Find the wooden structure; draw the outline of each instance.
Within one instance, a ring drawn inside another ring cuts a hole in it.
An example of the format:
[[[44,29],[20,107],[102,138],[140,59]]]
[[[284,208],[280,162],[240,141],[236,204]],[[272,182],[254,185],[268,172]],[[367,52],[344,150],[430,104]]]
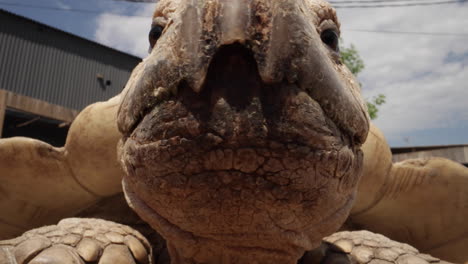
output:
[[[435,146],[414,147],[392,148],[393,158],[393,162],[398,162],[407,159],[422,158],[437,157],[441,157],[449,159],[463,164],[468,167],[468,144],[464,145],[457,145]]]
[[[12,109],[32,114],[38,116],[52,119],[66,123],[71,123],[77,115],[78,115],[79,111],[48,103],[44,101],[25,96],[20,95],[4,90],[0,90],[0,137],[2,137],[3,126],[7,109]]]

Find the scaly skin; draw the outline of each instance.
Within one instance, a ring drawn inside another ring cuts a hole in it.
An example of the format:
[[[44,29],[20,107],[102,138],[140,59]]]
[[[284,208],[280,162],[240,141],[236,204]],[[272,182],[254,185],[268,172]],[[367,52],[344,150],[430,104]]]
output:
[[[0,241],[0,263],[11,264],[42,264],[51,263],[74,264],[86,263],[115,264],[121,263],[126,264],[139,263],[144,264],[153,263],[153,257],[150,244],[140,233],[127,226],[111,222],[98,219],[76,219],[72,218],[63,220],[57,225],[49,226],[28,231],[23,235],[13,240],[5,241]]]
[[[72,218],[61,221],[58,225],[48,226],[26,232],[23,236],[7,241],[0,241],[0,259],[2,264],[49,264],[53,263],[70,264],[90,264],[94,263],[105,264],[171,264],[170,260],[166,256],[168,252],[160,251],[154,257],[149,243],[140,233],[127,226],[97,219]],[[330,264],[334,263],[385,264],[398,263],[427,264],[431,263],[438,264],[449,263],[422,253],[409,245],[392,241],[385,237],[366,231],[357,232],[340,232],[325,238],[320,246],[316,249],[308,252],[299,260],[298,264]],[[257,263],[254,259],[247,263]]]
[[[398,263],[420,264],[437,263],[449,263],[425,254],[421,253],[416,249],[409,245],[392,241],[384,236],[366,231],[356,231],[354,232],[338,232],[329,237],[325,238],[320,248],[313,251],[307,252],[303,258],[301,263],[308,264],[355,263],[383,264]]]
[[[161,0],[155,13],[154,23],[164,26],[165,30],[149,57],[136,68],[126,88],[121,95],[107,102],[90,106],[79,115],[71,128],[65,148],[57,149],[38,141],[27,139],[0,140],[0,210],[0,235],[6,238],[20,233],[27,228],[56,222],[121,191],[120,180],[124,176],[124,187],[129,204],[167,240],[173,263],[296,263],[306,250],[319,247],[322,238],[336,231],[351,211],[350,225],[379,231],[393,238],[410,242],[425,250],[435,249],[439,256],[459,262],[466,261],[466,234],[468,170],[446,160],[433,160],[392,165],[388,145],[374,126],[363,147],[364,160],[359,146],[366,140],[369,125],[357,83],[351,73],[339,62],[337,54],[320,40],[320,33],[331,28],[340,31],[333,9],[325,2],[308,0],[300,1],[245,0],[241,1],[167,1]],[[21,245],[9,241],[3,243],[3,260]],[[121,171],[115,158],[117,145],[126,172]],[[356,202],[351,210],[361,170],[364,171]],[[131,250],[119,246],[119,252],[128,255]],[[52,258],[63,249],[46,253]],[[336,259],[325,254],[321,259]],[[386,239],[378,248],[388,246]],[[351,233],[350,238],[363,234]]]

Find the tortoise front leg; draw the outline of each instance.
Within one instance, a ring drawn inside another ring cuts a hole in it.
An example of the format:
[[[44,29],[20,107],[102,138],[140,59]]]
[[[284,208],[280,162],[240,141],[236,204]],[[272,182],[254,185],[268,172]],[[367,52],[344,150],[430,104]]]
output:
[[[392,164],[390,150],[378,128],[372,127],[370,135],[364,147],[365,166],[358,193],[358,197],[348,222],[357,229],[364,229],[385,235],[392,239],[410,244],[422,251],[453,262],[462,263],[468,261],[468,190],[468,169],[460,164],[452,161],[440,158],[409,160],[403,162]]]
[[[0,139],[0,239],[7,239],[18,235],[32,228],[54,223],[66,216],[71,216],[96,201],[99,197],[83,188],[73,175],[72,171],[66,160],[65,150],[56,148],[37,140],[26,138]]]
[[[329,237],[325,238],[320,248],[306,253],[299,263],[300,264],[363,264],[367,263],[372,264],[390,264],[395,263],[404,264],[430,264],[428,263],[439,264],[448,263],[432,256],[420,253],[417,249],[409,245],[393,241],[382,235],[376,234],[366,231],[356,231],[354,232],[342,232],[336,233]]]
[[[107,221],[95,219],[87,219],[71,218],[60,221],[58,225],[48,226],[32,230],[13,240],[0,241],[0,263],[5,264],[53,264],[57,263],[68,264],[83,264],[88,263],[111,264],[149,264],[154,263],[150,244],[140,233],[130,227]]]
[[[103,198],[121,192],[121,179],[124,173],[117,160],[117,143],[120,137],[115,120],[120,98],[118,96],[108,101],[94,104],[88,107],[79,114],[70,128],[65,147],[61,148],[55,148],[44,142],[28,138],[18,138],[0,139],[0,239],[7,239],[18,235],[29,229],[54,223],[63,218],[72,216]]]
[[[61,221],[58,225],[48,226],[32,230],[13,240],[0,241],[0,264],[84,264],[88,263],[109,264],[149,264],[156,263],[151,248],[149,241],[137,231],[127,226],[108,221],[93,219],[70,218]],[[313,251],[307,252],[297,264],[356,264],[360,263],[379,264],[405,263],[416,264],[449,264],[444,261],[426,254],[422,254],[418,250],[411,246],[393,241],[381,235],[365,231],[340,232],[324,239],[320,247]],[[157,263],[170,264],[167,259]]]

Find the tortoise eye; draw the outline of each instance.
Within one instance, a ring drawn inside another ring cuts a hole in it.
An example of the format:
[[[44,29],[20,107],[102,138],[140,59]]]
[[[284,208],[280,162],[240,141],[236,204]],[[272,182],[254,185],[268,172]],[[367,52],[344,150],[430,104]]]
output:
[[[152,50],[154,47],[157,41],[160,37],[163,31],[163,27],[162,27],[158,25],[153,25],[149,33],[150,50]]]
[[[328,30],[324,30],[321,34],[321,40],[334,51],[337,52],[339,52],[339,39],[338,35],[335,31],[331,29],[326,29]]]

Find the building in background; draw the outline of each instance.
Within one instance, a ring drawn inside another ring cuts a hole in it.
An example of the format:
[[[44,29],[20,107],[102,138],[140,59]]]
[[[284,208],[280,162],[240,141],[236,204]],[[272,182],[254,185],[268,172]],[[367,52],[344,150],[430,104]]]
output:
[[[60,146],[64,144],[69,125],[78,113],[86,106],[94,102],[106,100],[118,94],[124,87],[132,70],[142,59],[119,51],[37,22],[0,9],[0,137],[25,136],[43,140],[56,146]]]
[[[392,148],[393,160],[395,162],[404,161],[402,160],[420,158],[439,157],[446,158],[460,163],[468,167],[468,145],[449,145],[445,146],[430,146],[410,147],[406,147]]]

